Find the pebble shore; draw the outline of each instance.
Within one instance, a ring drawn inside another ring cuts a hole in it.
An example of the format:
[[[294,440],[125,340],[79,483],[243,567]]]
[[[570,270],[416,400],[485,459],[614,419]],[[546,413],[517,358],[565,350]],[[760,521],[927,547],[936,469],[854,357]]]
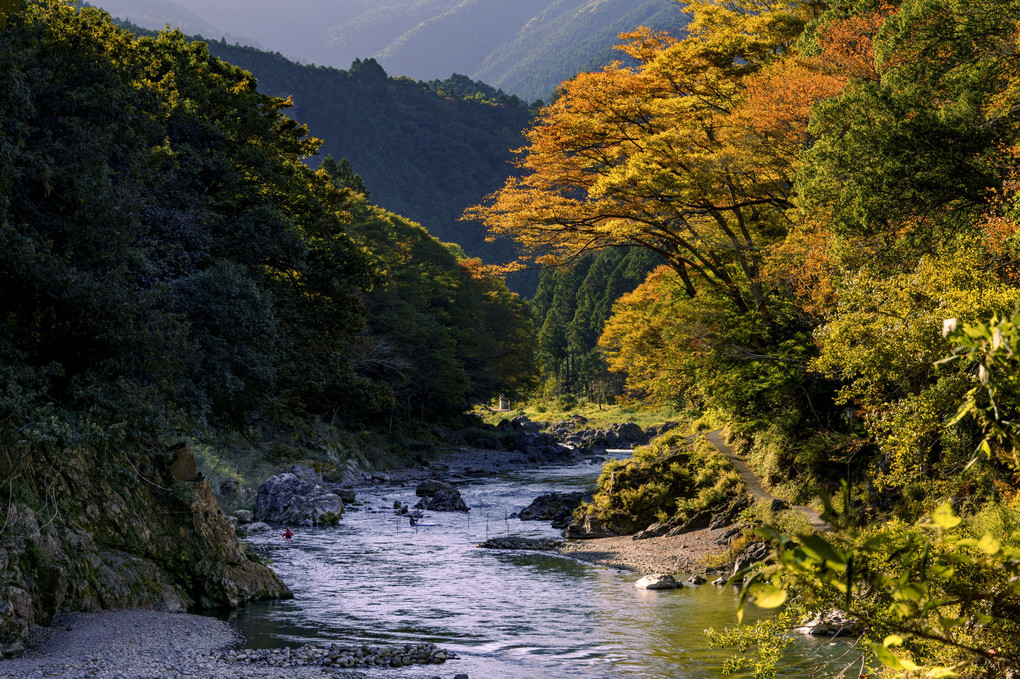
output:
[[[289,649],[231,650],[240,640],[236,631],[224,622],[203,616],[149,611],[105,611],[59,616],[50,627],[34,629],[22,658],[0,661],[0,679],[352,679],[449,679],[458,675],[454,668],[440,670],[440,663],[456,656],[431,644],[396,646],[349,646],[330,644]]]

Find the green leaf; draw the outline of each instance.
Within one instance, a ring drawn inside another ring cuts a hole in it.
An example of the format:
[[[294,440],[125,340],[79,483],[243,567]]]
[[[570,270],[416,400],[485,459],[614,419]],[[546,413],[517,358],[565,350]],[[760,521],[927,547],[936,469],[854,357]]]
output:
[[[774,585],[764,584],[760,584],[751,588],[751,592],[755,598],[755,604],[759,607],[768,609],[780,607],[787,600],[787,594],[786,590]]]
[[[845,563],[845,558],[823,538],[817,535],[798,535],[798,539],[803,549],[820,561],[829,561],[840,564]]]
[[[984,552],[989,555],[994,555],[1001,549],[1001,543],[989,534],[984,534],[977,546]]]
[[[869,642],[868,644],[879,661],[880,662],[891,669],[903,671],[914,671],[918,669],[917,665],[908,659],[900,657],[894,654],[884,646],[876,643]]]
[[[883,642],[883,646],[887,648],[890,646],[898,646],[902,645],[905,640],[902,636],[894,634],[886,636]]]
[[[947,502],[938,508],[934,513],[932,518],[936,525],[944,529],[951,529],[959,525],[962,520],[956,516],[952,509],[951,505]]]

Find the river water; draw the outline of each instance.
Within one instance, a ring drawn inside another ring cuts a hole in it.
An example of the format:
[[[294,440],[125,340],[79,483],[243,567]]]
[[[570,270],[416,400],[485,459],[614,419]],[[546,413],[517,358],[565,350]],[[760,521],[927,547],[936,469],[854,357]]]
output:
[[[271,549],[271,564],[295,594],[294,600],[251,604],[225,618],[243,633],[248,647],[296,646],[305,643],[398,643],[428,641],[455,651],[461,659],[428,668],[426,676],[466,673],[473,679],[549,679],[626,677],[692,679],[723,677],[721,665],[730,652],[709,648],[703,630],[736,625],[737,588],[705,585],[664,592],[638,590],[633,586],[640,574],[594,566],[552,554],[478,549],[475,545],[491,536],[559,537],[547,522],[523,522],[506,517],[526,506],[537,496],[552,491],[591,490],[599,470],[597,464],[522,471],[455,482],[471,510],[468,514],[427,512],[422,526],[414,527],[393,511],[394,500],[415,503],[414,484],[376,486],[358,489],[359,510],[348,510],[339,527],[301,530],[286,548],[276,533],[254,537],[251,542]],[[834,677],[846,662],[825,663],[846,654],[852,642],[804,637],[796,640],[781,677]]]

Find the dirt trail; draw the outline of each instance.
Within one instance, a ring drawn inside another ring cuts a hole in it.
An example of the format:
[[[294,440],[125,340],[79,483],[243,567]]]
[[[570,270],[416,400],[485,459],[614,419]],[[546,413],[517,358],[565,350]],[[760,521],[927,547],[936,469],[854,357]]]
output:
[[[778,499],[763,488],[759,479],[747,465],[745,460],[732,447],[725,443],[720,429],[706,434],[706,439],[726,457],[734,467],[750,493],[755,499],[773,500]],[[805,505],[793,505],[792,507],[804,514],[815,530],[826,532],[831,530],[831,526],[821,518],[816,511]]]

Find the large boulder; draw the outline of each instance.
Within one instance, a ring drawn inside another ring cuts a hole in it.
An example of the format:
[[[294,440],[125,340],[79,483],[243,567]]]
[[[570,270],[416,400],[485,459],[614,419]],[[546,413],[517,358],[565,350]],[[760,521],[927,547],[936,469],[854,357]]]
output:
[[[765,542],[758,541],[747,544],[741,552],[737,556],[734,563],[733,576],[742,570],[767,558],[771,553],[771,547]]]
[[[565,527],[569,524],[574,510],[584,501],[586,494],[581,491],[568,493],[550,493],[538,497],[527,507],[519,512],[519,517],[521,521],[540,520],[553,521],[555,527]]]
[[[579,520],[575,519],[565,529],[563,535],[569,539],[594,539],[608,537],[613,537],[633,534],[642,528],[627,516],[615,516],[608,522],[587,514]]]
[[[453,485],[443,481],[430,479],[420,482],[416,488],[416,495],[419,497],[430,497],[441,491],[450,492],[455,490]]]
[[[841,611],[828,611],[804,622],[800,627],[794,628],[794,630],[806,635],[831,637],[842,636],[860,636],[863,632],[863,626],[859,621],[849,617]]]
[[[646,443],[648,439],[643,428],[632,422],[628,422],[616,426],[616,432],[619,438],[622,442],[630,445]]]
[[[142,450],[101,450],[62,448],[33,450],[25,469],[27,486],[52,490],[43,498],[14,499],[4,507],[6,523],[0,534],[0,656],[16,656],[23,650],[25,637],[32,626],[49,624],[58,613],[104,609],[143,609],[173,611],[203,608],[237,607],[248,600],[291,596],[290,592],[273,571],[251,559],[237,539],[233,525],[221,512],[208,480],[191,469],[192,454],[182,445],[165,454],[151,455]],[[133,468],[133,475],[121,474],[124,468]]]
[[[313,475],[304,474],[300,477],[291,472],[284,472],[268,479],[259,486],[256,503],[255,518],[261,521],[289,525],[315,526],[322,525],[335,525],[342,516],[344,505],[340,497],[329,490],[327,486]]]
[[[440,481],[431,480],[421,482],[416,489],[416,494],[422,498],[414,507],[434,511],[457,511],[466,512],[470,510],[462,498],[460,492],[450,484]]]
[[[453,511],[468,512],[470,509],[463,500],[459,491],[455,489],[451,491],[441,490],[436,492],[433,496],[422,499],[414,506],[419,509],[425,509],[433,511]]]
[[[659,537],[665,535],[676,527],[667,522],[657,522],[652,524],[645,529],[631,536],[633,540],[641,540]]]

